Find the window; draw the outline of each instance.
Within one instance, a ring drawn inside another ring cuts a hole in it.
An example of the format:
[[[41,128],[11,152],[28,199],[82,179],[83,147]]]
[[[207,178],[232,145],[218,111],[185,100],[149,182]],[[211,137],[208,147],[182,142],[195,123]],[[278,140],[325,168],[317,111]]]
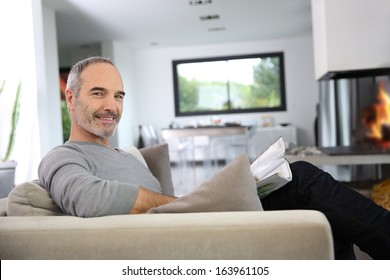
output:
[[[284,81],[284,68],[283,53],[269,53],[262,54],[222,57],[182,60],[176,60],[172,62],[173,68],[175,111],[176,116],[183,116],[236,113],[282,111],[286,110],[285,90]]]

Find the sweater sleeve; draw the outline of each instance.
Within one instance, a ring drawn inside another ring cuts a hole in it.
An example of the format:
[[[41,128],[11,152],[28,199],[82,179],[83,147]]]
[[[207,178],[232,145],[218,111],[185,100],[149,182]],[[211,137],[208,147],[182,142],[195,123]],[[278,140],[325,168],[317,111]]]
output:
[[[87,217],[93,217],[109,215],[128,214],[133,206],[139,191],[139,186],[135,184],[120,182],[116,180],[103,179],[94,175],[94,163],[89,161],[83,154],[75,150],[58,148],[48,153],[41,162],[38,171],[39,181],[41,185],[49,191],[54,201],[64,212],[74,216]]]

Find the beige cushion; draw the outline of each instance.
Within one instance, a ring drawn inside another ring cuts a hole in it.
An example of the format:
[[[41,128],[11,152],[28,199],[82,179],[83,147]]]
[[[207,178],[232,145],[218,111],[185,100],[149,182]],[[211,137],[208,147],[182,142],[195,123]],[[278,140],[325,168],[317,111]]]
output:
[[[169,195],[173,195],[174,191],[173,183],[171,173],[169,153],[169,149],[168,144],[164,143],[165,144],[159,144],[139,149],[134,146],[130,145],[122,149],[126,152],[131,154],[151,170],[152,174],[158,179],[162,188],[162,193]]]
[[[162,188],[162,193],[168,195],[174,195],[174,190],[171,172],[171,165],[169,155],[169,148],[167,143],[159,144],[147,147],[140,149],[140,153],[141,153],[146,162],[148,167],[152,173],[157,179],[159,181]]]
[[[54,202],[50,196],[49,192],[39,185],[38,185],[36,181],[28,182],[17,185],[10,193],[8,197],[7,212],[8,216],[38,216],[61,215],[65,215],[62,211]]]
[[[255,181],[250,171],[250,163],[248,157],[243,154],[237,157],[230,163],[221,170],[215,174],[212,178],[201,185],[189,194],[178,198],[173,202],[149,210],[148,213],[178,213],[201,212],[239,211],[259,211],[263,210],[260,200],[258,196]]]

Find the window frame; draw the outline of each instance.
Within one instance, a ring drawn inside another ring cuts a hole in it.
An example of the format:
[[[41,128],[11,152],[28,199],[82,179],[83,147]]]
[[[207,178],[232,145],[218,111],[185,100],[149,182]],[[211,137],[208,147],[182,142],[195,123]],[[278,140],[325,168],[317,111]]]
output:
[[[261,53],[241,55],[237,55],[214,57],[197,58],[189,59],[172,60],[173,79],[174,93],[175,116],[195,116],[208,115],[231,114],[245,113],[266,112],[281,112],[287,110],[286,97],[285,83],[284,62],[284,52],[271,52],[269,53]],[[269,107],[242,109],[213,110],[200,111],[188,112],[181,112],[180,109],[179,76],[178,70],[178,66],[181,64],[191,63],[224,61],[233,60],[253,58],[266,58],[269,57],[273,58],[277,57],[279,61],[279,73],[280,85],[281,102],[280,106],[273,107]]]

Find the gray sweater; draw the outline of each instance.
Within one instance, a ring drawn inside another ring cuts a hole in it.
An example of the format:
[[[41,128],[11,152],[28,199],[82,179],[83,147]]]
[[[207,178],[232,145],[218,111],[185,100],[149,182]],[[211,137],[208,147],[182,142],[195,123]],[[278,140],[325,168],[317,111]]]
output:
[[[40,163],[38,171],[39,183],[49,191],[54,201],[64,212],[74,216],[89,217],[123,214],[128,214],[133,206],[139,191],[140,185],[158,193],[162,192],[160,184],[147,167],[132,155],[121,150],[108,148],[95,143],[81,142],[68,142],[63,145],[56,147],[46,155]]]

